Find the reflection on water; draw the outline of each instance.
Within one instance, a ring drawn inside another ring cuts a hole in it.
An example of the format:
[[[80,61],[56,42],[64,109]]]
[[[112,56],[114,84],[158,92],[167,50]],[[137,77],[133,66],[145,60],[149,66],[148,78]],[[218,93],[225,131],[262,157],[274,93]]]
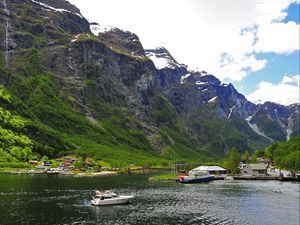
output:
[[[299,225],[299,184],[287,182],[283,183],[276,181],[215,181],[205,184],[154,183],[147,180],[147,175],[85,178],[76,178],[61,176],[21,176],[0,174],[0,225],[10,225],[14,224],[27,225],[41,224],[46,225],[62,224],[113,225],[123,224],[136,225],[199,224],[210,224],[273,225]],[[90,200],[96,189],[106,190],[111,189],[121,194],[135,195],[137,197],[130,204],[122,205],[94,207],[90,205]]]

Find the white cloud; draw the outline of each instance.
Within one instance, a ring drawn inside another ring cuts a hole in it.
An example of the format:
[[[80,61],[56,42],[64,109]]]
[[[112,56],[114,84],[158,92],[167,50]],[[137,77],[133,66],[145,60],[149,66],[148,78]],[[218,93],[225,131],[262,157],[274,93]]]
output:
[[[299,84],[300,80],[300,75],[296,75],[291,77],[286,75],[285,75],[282,80],[282,83],[285,84],[291,84],[298,85],[300,88],[300,82]]]
[[[255,51],[259,53],[264,52],[272,52],[280,54],[290,53],[299,49],[299,33],[300,25],[292,21],[287,22],[289,23],[273,23],[261,25],[257,28],[257,37],[258,41],[255,45]]]
[[[260,70],[265,67],[267,63],[266,59],[261,60],[257,60],[254,55],[247,55],[234,57],[225,54],[220,57],[220,67],[219,71],[216,72],[216,74],[222,74],[218,77],[223,80],[229,78],[232,80],[239,81],[243,79],[243,78],[247,76],[247,72],[251,71],[255,72]]]
[[[289,105],[293,103],[300,103],[300,89],[299,82],[300,76],[299,74],[294,76],[289,76],[285,75],[282,80],[279,84],[273,84],[269,82],[264,81],[260,82],[257,89],[252,93],[247,96],[246,95],[247,99],[255,103],[260,102],[262,103],[268,101],[279,103],[285,105]]]
[[[281,22],[287,15],[285,11],[291,3],[299,2],[299,0],[203,0],[131,0],[91,0],[87,1],[79,0],[69,0],[80,8],[83,14],[92,21],[107,24],[131,31],[139,35],[141,41],[145,48],[150,48],[154,46],[165,46],[179,62],[189,65],[192,69],[199,68],[215,74],[220,79],[239,81],[251,72],[263,69],[267,63],[265,59],[257,60],[254,54],[261,52],[289,53],[299,48],[299,36],[297,32],[300,26],[292,22],[286,24]],[[224,64],[226,57],[233,59]]]

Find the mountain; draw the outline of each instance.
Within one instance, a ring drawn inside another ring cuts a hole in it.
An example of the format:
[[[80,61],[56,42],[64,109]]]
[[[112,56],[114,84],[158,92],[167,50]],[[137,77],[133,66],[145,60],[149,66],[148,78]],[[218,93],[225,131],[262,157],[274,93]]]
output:
[[[257,109],[253,115],[249,117],[249,122],[250,120],[251,125],[257,127],[261,131],[263,135],[277,141],[284,141],[288,140],[292,137],[299,136],[299,120],[300,104],[294,104],[287,107],[275,103],[269,102],[265,102],[267,103],[257,105]]]
[[[214,107],[219,117],[229,120],[236,116],[245,120],[254,132],[272,141],[282,141],[299,135],[299,111],[300,104],[294,104],[287,107],[279,104],[268,102],[261,104],[255,104],[249,101],[241,94],[236,90],[232,84],[221,83],[221,81],[214,76],[204,71],[198,72],[187,70],[187,66],[178,63],[165,48],[160,48],[152,50],[146,50],[146,54],[156,65],[156,67],[159,71],[159,79],[165,94],[169,96],[172,99],[169,93],[175,85],[187,85],[191,88],[198,89],[198,94],[194,94],[193,97],[197,97],[197,102],[192,103],[197,108],[206,105]]]
[[[5,0],[1,6],[0,25],[0,40],[2,44],[0,54],[0,80],[1,86],[0,99],[2,114],[11,114],[10,120],[0,116],[1,133],[12,134],[0,139],[0,148],[13,157],[20,160],[29,152],[54,157],[66,154],[88,155],[115,164],[126,164],[136,162],[143,164],[163,163],[175,155],[182,160],[198,161],[213,157],[221,157],[232,147],[237,147],[240,151],[260,149],[284,137],[299,135],[299,105],[287,107],[276,105],[272,107],[252,104],[230,84],[223,84],[214,76],[203,71],[189,71],[186,65],[178,63],[166,49],[162,47],[145,51],[136,34],[116,28],[88,22],[81,14],[79,9],[64,0]],[[22,121],[22,126],[15,125],[14,117]],[[17,138],[23,135],[27,141],[26,145]],[[271,113],[276,109],[278,113]]]

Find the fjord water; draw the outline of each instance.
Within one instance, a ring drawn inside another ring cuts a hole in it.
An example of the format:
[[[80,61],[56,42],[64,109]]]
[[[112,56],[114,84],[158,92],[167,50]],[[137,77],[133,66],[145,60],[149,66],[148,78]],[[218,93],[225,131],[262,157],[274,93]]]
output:
[[[54,225],[58,224],[115,225],[137,225],[200,224],[261,225],[295,225],[299,224],[299,183],[271,181],[214,181],[204,184],[184,184],[169,182],[152,182],[148,181],[149,174],[144,174],[128,176],[100,177],[73,177],[54,175],[20,175],[0,174],[0,225]],[[105,190],[109,189],[121,194],[131,194],[136,196],[132,203],[124,205],[106,206],[95,207],[90,205],[90,200],[96,189]]]

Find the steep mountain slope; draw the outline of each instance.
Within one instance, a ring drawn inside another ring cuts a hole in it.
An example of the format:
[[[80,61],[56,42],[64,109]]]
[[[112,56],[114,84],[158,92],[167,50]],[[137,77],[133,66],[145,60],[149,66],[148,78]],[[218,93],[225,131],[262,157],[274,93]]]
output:
[[[227,120],[237,117],[247,122],[248,126],[257,134],[262,138],[272,142],[286,140],[293,136],[299,136],[299,110],[300,104],[295,104],[288,107],[273,103],[267,102],[261,105],[256,105],[250,102],[230,84],[221,83],[215,76],[211,75],[204,71],[200,72],[188,71],[186,66],[178,63],[165,48],[161,48],[156,49],[146,50],[146,55],[152,59],[159,71],[159,82],[164,92],[169,98],[179,112],[189,114],[194,110],[205,106],[209,106],[215,110],[218,116]],[[181,95],[189,98],[181,101],[179,99],[180,94],[172,92],[176,89],[181,89],[188,86],[188,91],[193,93]]]
[[[9,42],[8,51],[2,51],[3,55],[8,55],[8,63],[4,62],[5,56],[1,61],[1,82],[11,94],[13,99],[10,104],[5,104],[5,108],[24,117],[29,121],[26,128],[28,135],[34,139],[33,151],[50,156],[55,156],[69,152],[86,153],[108,160],[116,159],[120,161],[137,161],[142,162],[152,158],[158,159],[141,130],[135,114],[141,111],[134,104],[141,105],[143,100],[147,101],[147,95],[151,94],[151,87],[155,77],[155,69],[151,61],[146,58],[137,57],[118,48],[109,46],[91,33],[89,23],[80,15],[78,10],[66,2],[58,6],[47,0],[42,3],[35,1],[18,1],[10,0],[8,6],[10,11],[9,18],[9,34],[2,38],[1,43],[8,43],[4,40],[9,36]],[[2,13],[2,21],[6,21],[8,14]],[[3,30],[6,23],[1,23]],[[142,110],[141,117],[146,113]],[[3,46],[2,50],[6,50],[6,46]]]
[[[229,120],[233,115],[237,115],[242,118],[246,118],[251,115],[256,111],[257,107],[256,105],[250,102],[241,94],[230,84],[221,83],[216,77],[204,71],[200,72],[196,71],[188,71],[186,66],[177,62],[174,59],[166,49],[162,48],[151,50],[146,50],[146,55],[152,59],[156,65],[156,67],[159,71],[159,80],[162,88],[168,93],[168,91],[177,85],[182,87],[187,86],[191,89],[194,89],[198,94],[193,95],[199,100],[199,104],[197,104],[197,109],[203,105],[214,105],[219,116]]]
[[[184,122],[186,130],[196,143],[211,152],[222,154],[229,149],[234,146],[240,149],[253,149],[260,148],[268,144],[269,140],[254,132],[248,125],[244,118],[254,112],[257,106],[252,103],[247,101],[244,96],[238,93],[231,84],[223,84],[215,77],[206,73],[205,71],[200,72],[188,71],[186,66],[177,62],[166,49],[161,47],[157,49],[146,50],[146,55],[154,62],[158,72],[158,81],[159,87],[175,108]]]
[[[299,136],[299,113],[300,105],[298,104],[291,105],[287,107],[275,103],[267,102],[263,104],[257,106],[257,111],[251,117],[251,123],[256,125],[264,134],[273,139],[279,141],[283,141],[288,140],[292,137]]]
[[[108,28],[95,23],[89,24],[76,7],[63,0],[5,0],[1,6],[0,27],[1,54],[0,67],[0,81],[3,90],[11,96],[9,101],[1,101],[2,111],[8,111],[14,116],[18,115],[26,122],[21,130],[32,142],[30,149],[38,154],[52,157],[69,153],[86,154],[111,162],[125,164],[132,162],[146,164],[163,163],[174,155],[183,160],[200,160],[204,157],[220,157],[232,147],[236,147],[241,151],[262,148],[268,145],[271,141],[251,129],[250,124],[258,123],[254,116],[260,107],[248,102],[243,95],[239,94],[231,84],[225,85],[212,75],[202,72],[188,71],[186,66],[177,62],[166,49],[144,50],[136,34],[113,27]],[[295,117],[289,114],[290,122],[284,123],[296,132]],[[5,128],[4,120],[0,120],[1,128]],[[6,153],[11,151],[6,147]]]

